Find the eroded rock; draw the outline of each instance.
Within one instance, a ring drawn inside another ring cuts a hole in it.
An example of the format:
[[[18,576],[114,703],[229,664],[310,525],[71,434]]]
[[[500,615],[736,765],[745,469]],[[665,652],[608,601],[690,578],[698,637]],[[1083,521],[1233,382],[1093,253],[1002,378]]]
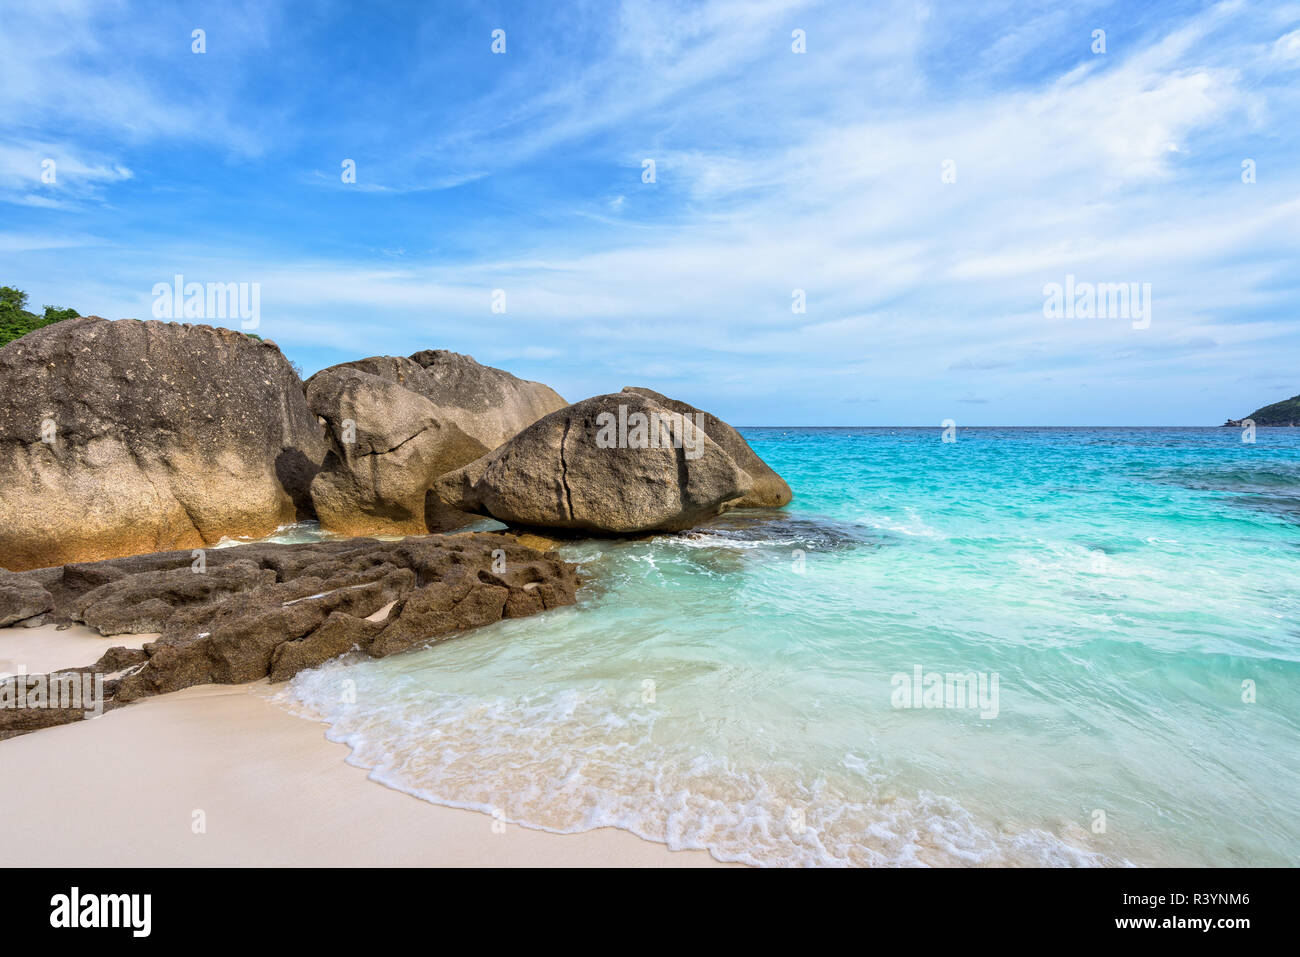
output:
[[[161,632],[160,637],[139,651],[114,646],[84,671],[113,676],[105,684],[109,707],[198,684],[247,682],[265,677],[280,681],[350,651],[385,656],[505,618],[523,617],[575,602],[577,584],[576,565],[523,546],[500,533],[423,536],[390,542],[362,539],[289,545],[249,545],[209,552],[204,570],[195,572],[190,552],[158,553],[65,568],[57,581],[45,570],[26,574],[47,594],[51,617],[82,622],[106,632]],[[0,734],[62,722],[52,717],[0,711]],[[65,712],[64,721],[81,718],[76,709]]]
[[[37,581],[0,569],[0,628],[41,615],[54,607],[53,596]]]

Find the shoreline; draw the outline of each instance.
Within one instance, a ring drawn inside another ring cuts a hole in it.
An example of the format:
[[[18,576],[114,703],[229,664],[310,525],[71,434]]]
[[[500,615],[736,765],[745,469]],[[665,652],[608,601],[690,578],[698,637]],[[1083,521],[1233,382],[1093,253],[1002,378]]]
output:
[[[408,866],[639,867],[724,866],[703,850],[676,851],[611,827],[575,834],[556,834],[498,822],[484,813],[433,804],[370,780],[368,771],[347,762],[348,745],[326,739],[324,723],[293,713],[271,699],[267,680],[241,685],[204,685],[132,703],[94,719],[43,729],[0,741],[6,784],[0,797],[0,818],[17,823],[0,848],[0,866]],[[65,659],[84,650],[152,639],[149,635],[105,637],[78,625],[61,632],[44,627],[0,629],[0,670],[16,670],[10,665],[73,667],[87,662]]]

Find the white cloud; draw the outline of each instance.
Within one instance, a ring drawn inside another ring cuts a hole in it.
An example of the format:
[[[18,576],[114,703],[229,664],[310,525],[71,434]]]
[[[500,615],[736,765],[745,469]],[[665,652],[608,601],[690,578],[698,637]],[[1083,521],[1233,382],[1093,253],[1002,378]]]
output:
[[[1300,28],[1279,38],[1274,44],[1273,53],[1276,58],[1283,61],[1294,62],[1300,61]]]
[[[928,18],[907,2],[871,8],[783,2],[662,5],[628,1],[584,58],[564,49],[502,74],[445,124],[405,109],[359,164],[358,192],[394,193],[393,203],[474,180],[491,189],[491,215],[465,214],[474,234],[449,257],[327,258],[291,246],[268,258],[196,237],[134,250],[133,263],[112,266],[146,306],[150,284],[180,270],[199,279],[260,281],[270,334],[283,344],[328,345],[355,354],[437,345],[543,363],[567,361],[556,340],[580,344],[583,383],[633,365],[740,394],[751,366],[763,368],[762,390],[790,390],[835,401],[881,383],[953,383],[949,400],[1018,401],[1045,370],[1141,384],[1145,371],[1179,362],[1257,363],[1294,331],[1277,314],[1293,291],[1300,225],[1300,175],[1284,163],[1264,164],[1259,184],[1242,184],[1239,162],[1277,138],[1295,145],[1288,78],[1300,31],[1237,34],[1255,8],[1228,2],[1175,22],[1156,37],[1112,32],[1106,57],[1064,59],[1057,75],[1021,72],[1044,56],[1036,38],[1069,28],[1059,8],[984,36],[952,12]],[[1152,328],[1141,334],[1124,323],[1048,323],[1041,314],[1042,285],[1068,273],[1085,280],[1151,282],[1157,302]],[[155,89],[135,86],[125,69],[109,78],[144,130],[163,138],[189,136],[195,116]],[[119,183],[126,174],[107,147],[100,152],[65,150],[89,190]],[[590,164],[589,190],[545,192],[571,162]],[[31,178],[31,149],[0,151],[0,178],[18,162]],[[427,249],[424,237],[407,233],[366,248]],[[641,188],[640,159],[657,159],[658,183]],[[790,29],[808,29],[809,53],[789,52]],[[505,316],[488,311],[495,287],[509,295]],[[794,288],[807,290],[808,314],[790,313]],[[77,112],[47,90],[46,108]],[[955,161],[956,183],[940,179],[947,159]],[[938,46],[963,60],[934,63]]]

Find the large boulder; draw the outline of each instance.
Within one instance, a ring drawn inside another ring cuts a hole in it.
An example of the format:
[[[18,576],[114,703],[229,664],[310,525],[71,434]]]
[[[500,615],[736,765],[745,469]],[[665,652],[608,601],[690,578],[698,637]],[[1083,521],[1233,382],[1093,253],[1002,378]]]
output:
[[[792,500],[792,491],[786,482],[756,454],[741,435],[730,425],[713,415],[681,401],[670,398],[649,389],[637,387],[626,387],[621,391],[645,396],[679,414],[691,416],[701,415],[704,430],[753,480],[752,490],[733,507],[740,508],[780,508]]]
[[[347,534],[415,534],[453,529],[473,520],[474,516],[446,506],[428,491],[436,478],[483,456],[544,415],[566,406],[564,400],[548,387],[475,362],[472,358],[443,350],[429,350],[407,357],[373,356],[327,368],[306,380],[306,395],[312,411],[326,423],[331,450],[310,491],[323,528]]]
[[[480,441],[470,437],[429,400],[391,380],[352,368],[332,368],[312,377],[305,391],[311,411],[325,421],[331,449],[311,485],[311,497],[323,528],[346,534],[421,534],[465,524],[465,514],[442,509],[436,497],[427,494],[434,479],[489,451]]]
[[[25,569],[162,549],[203,547],[226,537],[261,537],[285,523],[312,516],[309,483],[326,452],[322,430],[307,406],[298,377],[276,346],[229,329],[158,321],[87,319],[70,319],[33,331],[0,350],[0,567]]]
[[[315,378],[336,370],[350,368],[389,380],[424,397],[437,407],[442,421],[456,425],[467,435],[481,443],[485,450],[494,449],[540,418],[567,405],[564,399],[542,383],[520,379],[503,370],[482,365],[469,356],[445,350],[424,350],[407,357],[379,356],[348,362],[323,370],[307,380],[309,388]]]
[[[576,530],[603,535],[624,535],[685,529],[735,506],[753,491],[753,480],[700,426],[701,420],[684,416],[650,397],[633,392],[596,396],[547,415],[496,450],[435,482],[435,491],[446,504],[518,526]]]

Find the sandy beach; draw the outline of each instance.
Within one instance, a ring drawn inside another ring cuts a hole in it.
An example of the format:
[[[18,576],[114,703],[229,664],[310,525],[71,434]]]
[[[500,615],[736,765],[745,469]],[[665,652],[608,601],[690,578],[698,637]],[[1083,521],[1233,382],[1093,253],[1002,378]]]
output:
[[[47,624],[32,628],[16,627],[0,628],[0,673],[17,674],[25,670],[29,674],[40,674],[62,669],[81,667],[93,664],[112,646],[140,648],[147,642],[157,638],[157,634],[126,634],[109,637],[103,636],[93,629],[82,625],[69,626],[60,632],[55,625]]]
[[[243,686],[202,686],[132,704],[95,719],[38,731],[0,742],[6,787],[0,793],[0,818],[8,823],[0,857],[3,866],[710,866],[718,863],[702,851],[676,852],[613,828],[566,836],[498,824],[482,813],[432,805],[367,779],[367,771],[345,763],[348,747],[325,739],[323,724],[289,713],[272,700],[270,686],[264,681]],[[0,628],[0,670],[12,672],[25,665],[29,673],[90,663],[111,644],[141,644],[153,636],[101,637],[87,628]],[[196,832],[200,814],[206,830]]]

